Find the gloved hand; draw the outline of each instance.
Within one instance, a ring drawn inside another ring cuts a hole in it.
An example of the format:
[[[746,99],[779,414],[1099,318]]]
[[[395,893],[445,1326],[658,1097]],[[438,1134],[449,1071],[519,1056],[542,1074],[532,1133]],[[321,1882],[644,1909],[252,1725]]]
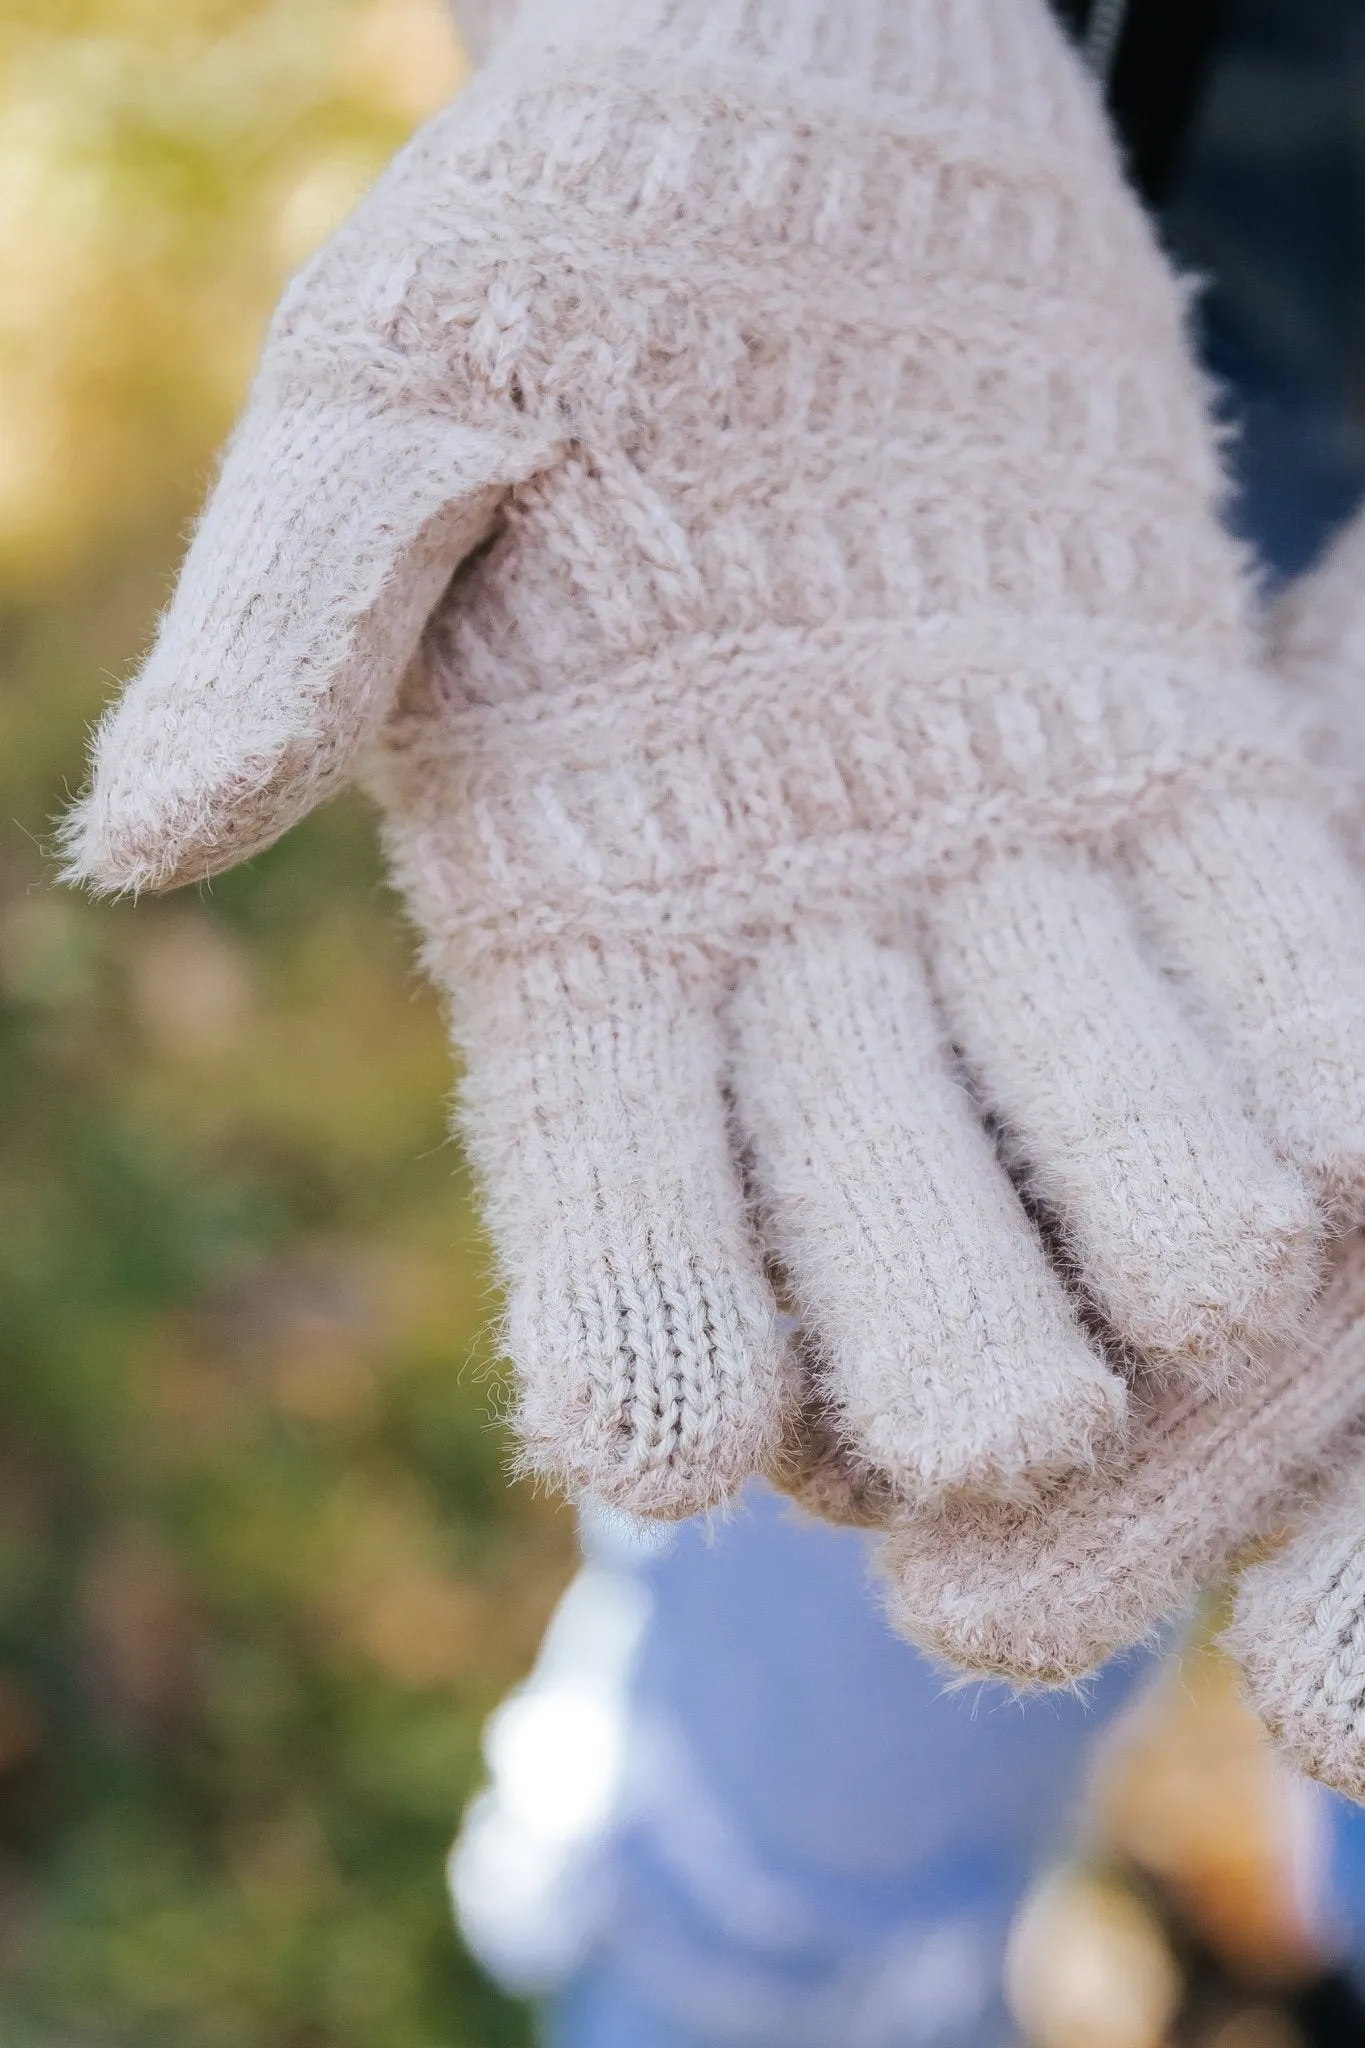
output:
[[[1355,1799],[1365,1801],[1365,1401],[1363,1397],[1353,1421],[1331,1453],[1327,1482],[1286,1545],[1242,1574],[1225,1643],[1242,1666],[1246,1697],[1300,1769]],[[1336,820],[1359,862],[1365,859],[1365,516],[1362,512],[1340,537],[1320,568],[1291,589],[1272,622],[1273,657],[1296,686],[1305,752],[1313,758],[1333,795]]]
[[[905,1634],[961,1669],[1043,1684],[1071,1683],[1182,1610],[1254,1545],[1289,1537],[1241,1575],[1226,1644],[1242,1664],[1248,1699],[1298,1766],[1358,1799],[1365,1799],[1365,1233],[1344,1241],[1307,1339],[1230,1396],[1161,1392],[1151,1399],[1124,1456],[1062,1485],[1030,1512],[957,1503],[936,1515],[904,1513],[875,1474],[860,1473],[825,1435],[810,1429],[796,1461],[797,1488],[823,1513],[891,1528],[882,1559],[893,1619]],[[1307,751],[1321,760],[1340,823],[1358,840],[1365,820],[1365,518],[1363,513],[1316,571],[1290,592],[1271,620],[1272,653],[1288,682]]]
[[[850,1493],[850,1516],[888,1529],[879,1560],[890,1617],[898,1632],[959,1670],[1043,1685],[1069,1685],[1193,1607],[1201,1593],[1256,1544],[1285,1533],[1338,1472],[1354,1468],[1358,1444],[1365,1447],[1365,1236],[1354,1234],[1340,1248],[1310,1335],[1229,1397],[1210,1390],[1136,1389],[1143,1409],[1125,1454],[1068,1479],[1032,1507],[958,1501],[908,1512],[867,1479]],[[837,1517],[836,1460],[819,1466],[819,1505],[828,1519]]]
[[[69,824],[70,872],[107,891],[188,883],[254,852],[357,772],[381,798],[389,848],[467,1063],[463,1118],[504,1272],[528,1463],[568,1485],[647,1512],[684,1513],[717,1501],[774,1457],[796,1395],[767,1269],[778,1269],[816,1352],[820,1399],[845,1441],[911,1499],[964,1489],[1013,1497],[1090,1461],[1123,1426],[1125,1391],[1088,1338],[1000,1159],[1047,1212],[1082,1296],[1160,1378],[1201,1386],[1294,1330],[1315,1280],[1323,1215],[1357,1206],[1365,1173],[1365,962],[1360,895],[1316,819],[1253,652],[1243,563],[1217,523],[1218,464],[1175,284],[1121,178],[1092,86],[1040,0],[770,0],[530,0],[474,85],[420,134],[284,296],[256,383],[152,654],[95,741],[93,789]]]

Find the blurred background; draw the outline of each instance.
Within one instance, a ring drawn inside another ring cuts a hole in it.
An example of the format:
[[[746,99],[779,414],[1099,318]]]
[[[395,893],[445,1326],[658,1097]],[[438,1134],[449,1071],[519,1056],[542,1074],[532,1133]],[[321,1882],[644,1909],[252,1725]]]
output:
[[[446,1141],[447,1055],[358,801],[336,804],[247,871],[169,902],[99,906],[53,888],[43,842],[82,767],[85,727],[145,645],[282,279],[340,217],[397,144],[459,82],[460,56],[441,0],[7,0],[0,9],[0,1622],[0,2040],[201,2048],[413,2048],[522,2041],[523,2024],[461,1960],[444,1894],[442,1861],[476,1771],[481,1719],[527,1662],[572,1560],[572,1517],[502,1479],[506,1450],[480,1333],[491,1309],[462,1163]]]
[[[480,1771],[479,1727],[525,1670],[575,1559],[569,1512],[506,1482],[501,1388],[483,1330],[494,1303],[463,1164],[446,1136],[447,1055],[358,800],[335,803],[246,870],[170,902],[99,906],[51,887],[50,826],[81,775],[86,727],[145,645],[282,279],[333,225],[406,133],[459,83],[462,63],[442,0],[0,0],[0,1636],[0,2041],[13,2048],[487,2048],[530,2040],[529,2016],[488,1988],[452,1932],[442,1862]],[[1197,2035],[1224,2048],[1292,2048],[1305,2037],[1269,1995],[1303,1968],[1303,1902],[1292,1889],[1299,1810],[1215,1660],[1190,1658],[1114,1751],[1092,1805],[1088,1870],[1047,1880],[1015,1945],[1015,2004],[1035,2039],[1066,2048],[1175,2039],[1190,1930],[1242,1964],[1253,1991]]]

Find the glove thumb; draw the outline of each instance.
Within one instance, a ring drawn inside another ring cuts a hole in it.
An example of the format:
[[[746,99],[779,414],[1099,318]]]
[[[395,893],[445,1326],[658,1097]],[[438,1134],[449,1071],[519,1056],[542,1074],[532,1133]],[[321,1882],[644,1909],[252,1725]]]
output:
[[[95,732],[90,790],[62,826],[67,876],[105,892],[166,888],[207,877],[262,849],[341,785],[384,721],[427,618],[458,563],[487,532],[511,475],[507,450],[487,436],[400,404],[304,396],[290,404],[252,405],[231,444],[146,664]]]

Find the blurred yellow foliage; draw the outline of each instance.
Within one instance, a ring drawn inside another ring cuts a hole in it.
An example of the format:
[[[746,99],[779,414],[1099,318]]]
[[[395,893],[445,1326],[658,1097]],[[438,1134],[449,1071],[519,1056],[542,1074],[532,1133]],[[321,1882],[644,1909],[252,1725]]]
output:
[[[452,93],[462,69],[452,27],[438,0],[20,0],[0,15],[0,582],[59,578],[106,535],[134,530],[202,483],[206,450],[231,422],[281,279],[342,216],[406,132]]]
[[[573,1557],[573,1518],[505,1482],[506,1442],[490,1404],[484,1339],[491,1287],[460,1158],[444,1132],[450,1063],[436,1006],[422,991],[358,801],[334,804],[264,858],[193,899],[99,906],[53,890],[44,839],[81,768],[85,726],[147,640],[281,283],[462,73],[443,0],[9,0],[0,16],[0,1176],[0,2038],[113,2047],[488,2048],[525,2039],[525,2023],[461,1958],[440,1883],[443,1854],[477,1770],[481,1719],[526,1662]]]

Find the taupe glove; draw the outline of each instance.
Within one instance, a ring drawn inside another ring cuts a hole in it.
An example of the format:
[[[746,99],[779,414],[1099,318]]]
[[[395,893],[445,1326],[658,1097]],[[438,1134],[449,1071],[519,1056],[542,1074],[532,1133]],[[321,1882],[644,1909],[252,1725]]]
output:
[[[1365,1238],[1355,1234],[1341,1247],[1310,1336],[1233,1394],[1151,1392],[1127,1454],[1070,1479],[1033,1507],[954,1501],[936,1512],[881,1508],[887,1535],[880,1557],[890,1615],[899,1632],[959,1669],[1045,1685],[1070,1684],[1184,1612],[1253,1545],[1284,1534],[1365,1444]],[[824,1467],[824,1513],[835,1511],[832,1470]],[[853,1512],[878,1508],[865,1483]]]
[[[1248,1698],[1287,1753],[1306,1772],[1357,1800],[1365,1800],[1365,1407],[1325,1461],[1328,1480],[1286,1546],[1242,1575],[1225,1641],[1242,1666]],[[1338,540],[1321,567],[1292,590],[1273,620],[1275,657],[1297,686],[1305,744],[1333,794],[1336,819],[1359,861],[1365,853],[1365,517],[1363,512]]]
[[[387,841],[468,1065],[463,1117],[504,1271],[528,1462],[572,1487],[662,1514],[706,1507],[774,1457],[794,1397],[766,1266],[782,1267],[842,1437],[914,1499],[964,1488],[1011,1497],[1087,1463],[1123,1426],[1125,1391],[1086,1336],[987,1135],[1053,1216],[1081,1291],[1161,1378],[1199,1385],[1285,1338],[1312,1288],[1326,1210],[1357,1205],[1365,1173],[1365,918],[1358,892],[1317,821],[1253,653],[1242,563],[1215,518],[1219,470],[1176,286],[1122,177],[1090,83],[1040,0],[552,0],[532,0],[466,95],[422,132],[284,296],[253,392],[150,659],[96,739],[93,789],[69,827],[72,872],[107,890],[188,883],[255,851],[361,769],[387,811]]]
[[[823,1513],[845,1516],[891,1527],[882,1555],[891,1611],[900,1630],[958,1668],[1044,1684],[1070,1683],[1185,1608],[1253,1546],[1289,1537],[1241,1575],[1226,1643],[1242,1665],[1248,1697],[1295,1763],[1340,1790],[1365,1800],[1365,1235],[1344,1242],[1305,1341],[1287,1350],[1262,1377],[1225,1397],[1156,1395],[1123,1457],[1066,1483],[1030,1511],[956,1504],[937,1516],[903,1514],[873,1477],[858,1477],[830,1446],[810,1438],[799,1483]],[[1271,620],[1272,651],[1289,684],[1307,745],[1328,777],[1339,822],[1358,839],[1365,819],[1365,518],[1363,513],[1317,570],[1292,591]]]

